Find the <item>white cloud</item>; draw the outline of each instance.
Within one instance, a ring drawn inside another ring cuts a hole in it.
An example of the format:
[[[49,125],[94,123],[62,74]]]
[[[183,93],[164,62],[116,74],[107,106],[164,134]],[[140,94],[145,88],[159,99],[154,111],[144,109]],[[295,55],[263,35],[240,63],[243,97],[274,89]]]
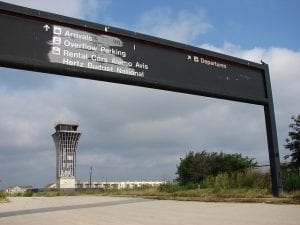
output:
[[[212,25],[208,22],[204,11],[199,9],[192,12],[182,10],[175,14],[170,8],[160,8],[144,13],[144,14],[139,21],[137,28],[139,31],[171,40],[181,42],[189,42],[193,41],[200,35],[205,34],[208,30],[212,29]]]
[[[295,113],[299,109],[298,104],[289,104],[291,101],[296,100],[294,96],[299,96],[300,92],[299,86],[300,84],[299,74],[300,68],[300,51],[296,51],[288,49],[282,48],[275,48],[275,47],[266,49],[264,48],[257,48],[246,50],[242,49],[238,46],[226,42],[222,48],[218,48],[211,45],[205,44],[200,46],[200,47],[223,53],[235,56],[241,58],[259,63],[261,63],[261,60],[269,65],[270,74],[273,91],[275,98],[275,103],[278,104],[288,106],[289,110],[294,108]],[[279,107],[278,110],[282,110]]]
[[[205,149],[209,151],[239,152],[251,157],[255,157],[262,163],[268,163],[268,157],[264,119],[263,107],[259,106],[175,93],[101,82],[63,77],[23,74],[14,70],[10,70],[1,75],[1,79],[9,76],[12,81],[0,83],[0,103],[1,107],[0,116],[0,160],[5,160],[8,154],[13,160],[13,155],[19,155],[19,163],[22,158],[43,151],[55,158],[54,146],[51,136],[56,121],[80,120],[80,130],[83,134],[79,143],[78,154],[78,177],[84,180],[90,164],[95,165],[95,178],[102,179],[104,173],[112,179],[133,179],[140,177],[151,179],[159,179],[163,175],[171,179],[174,175],[179,158],[183,156],[190,150],[200,151]],[[290,116],[300,112],[300,106],[298,101],[300,81],[300,53],[292,50],[279,48],[259,48],[246,50],[231,44],[226,44],[221,48],[207,45],[203,46],[229,54],[258,62],[262,60],[269,64],[274,97],[279,143],[282,155],[286,154],[283,147],[284,140],[287,136]],[[12,88],[14,80],[18,80],[21,76],[28,76],[29,81],[33,75],[40,77],[45,81],[41,85],[28,84],[30,88]],[[46,160],[44,166],[48,168],[54,168],[54,161]],[[54,171],[48,171],[42,180],[53,177]],[[43,155],[39,155],[37,160],[29,161],[40,167],[39,161]],[[0,171],[8,170],[4,164],[0,163]],[[16,167],[24,165],[18,165],[12,162]],[[29,166],[26,172],[30,173]]]
[[[245,50],[231,43],[225,43],[223,47],[219,48],[209,44],[201,45],[201,47],[215,51],[231,55],[259,63],[263,61],[269,65],[270,74],[276,115],[280,146],[279,146],[282,150],[282,142],[287,137],[288,131],[288,124],[291,122],[289,118],[293,115],[296,115],[300,113],[300,106],[298,98],[300,95],[300,51],[296,51],[283,48],[257,48]]]

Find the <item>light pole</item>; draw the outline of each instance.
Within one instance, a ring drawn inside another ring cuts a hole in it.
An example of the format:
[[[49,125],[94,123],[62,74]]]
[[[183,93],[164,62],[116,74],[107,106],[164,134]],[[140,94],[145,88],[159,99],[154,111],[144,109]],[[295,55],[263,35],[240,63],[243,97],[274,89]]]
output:
[[[92,182],[91,184],[92,180],[92,172],[93,168],[91,165],[89,175],[89,187],[91,190],[92,186]]]

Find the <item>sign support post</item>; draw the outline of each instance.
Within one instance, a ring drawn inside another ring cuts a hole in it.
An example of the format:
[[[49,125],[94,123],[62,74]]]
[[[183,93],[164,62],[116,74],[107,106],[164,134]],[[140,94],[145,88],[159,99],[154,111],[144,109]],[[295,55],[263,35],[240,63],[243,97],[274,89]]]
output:
[[[267,64],[264,64],[265,68],[266,90],[268,99],[268,103],[264,105],[265,122],[266,124],[267,137],[269,157],[270,167],[272,186],[272,190],[273,196],[278,197],[282,194],[283,190],[281,177],[280,166],[280,160],[278,144],[276,125],[274,109],[271,86],[269,71],[268,66]]]

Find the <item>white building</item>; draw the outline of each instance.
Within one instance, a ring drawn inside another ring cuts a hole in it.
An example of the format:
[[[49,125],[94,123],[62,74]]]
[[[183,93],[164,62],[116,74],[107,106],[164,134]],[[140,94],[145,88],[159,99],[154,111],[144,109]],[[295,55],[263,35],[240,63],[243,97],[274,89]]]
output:
[[[27,190],[33,189],[33,187],[31,186],[11,186],[13,187],[8,187],[4,190],[5,194],[10,195],[20,194],[24,194]]]
[[[132,181],[118,182],[114,182],[98,181],[100,182],[95,181],[90,183],[90,182],[81,181],[77,181],[76,184],[76,188],[79,189],[90,189],[88,188],[95,189],[130,189],[142,187],[144,186],[157,187],[161,185],[166,183],[167,182],[155,181]]]
[[[46,184],[45,189],[52,190],[56,189],[56,183],[52,183],[47,185]]]

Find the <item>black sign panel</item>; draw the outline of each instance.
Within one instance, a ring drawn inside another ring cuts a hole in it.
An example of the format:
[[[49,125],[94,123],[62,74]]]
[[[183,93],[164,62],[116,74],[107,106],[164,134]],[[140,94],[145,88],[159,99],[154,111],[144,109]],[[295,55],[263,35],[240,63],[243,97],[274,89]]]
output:
[[[34,10],[21,15],[15,9],[15,12],[5,10],[7,4],[1,3],[0,20],[0,65],[44,72],[53,73],[84,78],[115,82],[148,87],[202,95],[260,104],[265,104],[267,100],[263,66],[223,55],[184,45],[126,31],[89,23],[47,13],[41,14]]]

